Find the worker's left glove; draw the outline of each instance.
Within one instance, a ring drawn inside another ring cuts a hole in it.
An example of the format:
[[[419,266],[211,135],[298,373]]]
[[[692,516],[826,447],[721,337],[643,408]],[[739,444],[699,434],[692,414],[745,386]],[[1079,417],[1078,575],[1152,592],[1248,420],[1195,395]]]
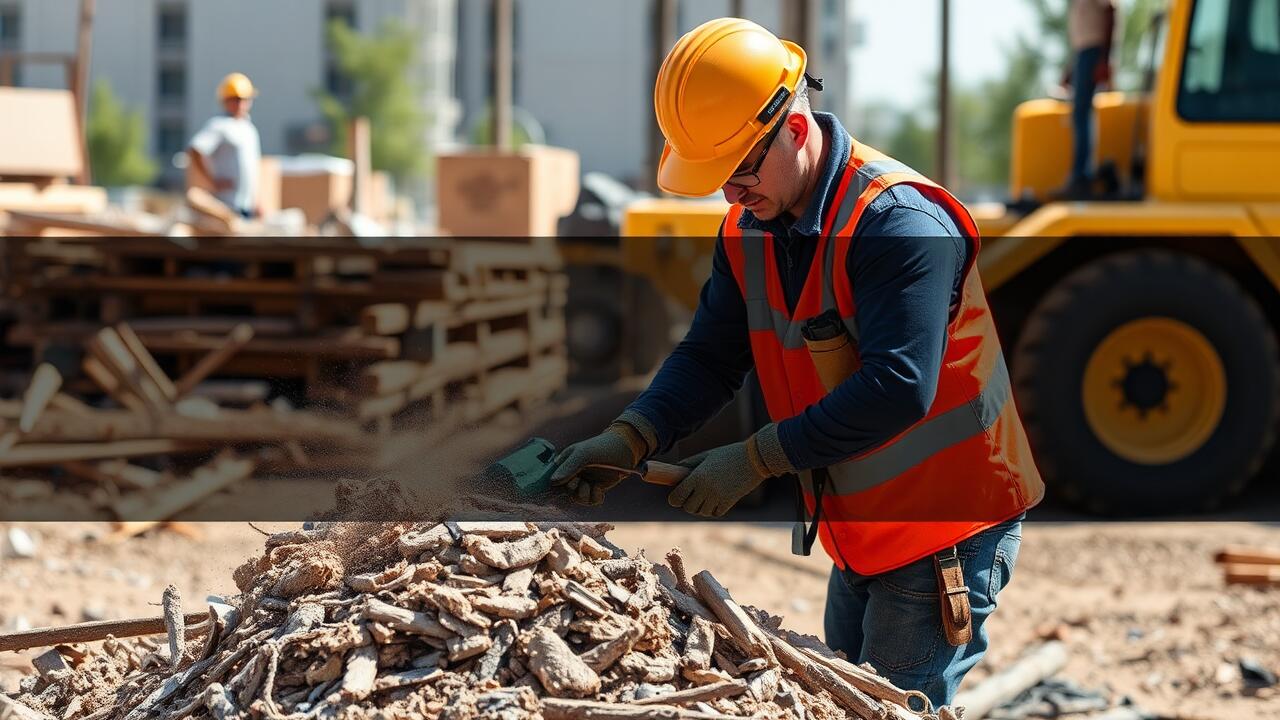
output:
[[[793,470],[778,442],[776,426],[771,424],[746,441],[720,447],[694,456],[677,464],[691,468],[692,472],[672,490],[668,497],[669,504],[694,514],[706,517],[721,517],[739,501],[751,492],[766,478],[780,475]]]

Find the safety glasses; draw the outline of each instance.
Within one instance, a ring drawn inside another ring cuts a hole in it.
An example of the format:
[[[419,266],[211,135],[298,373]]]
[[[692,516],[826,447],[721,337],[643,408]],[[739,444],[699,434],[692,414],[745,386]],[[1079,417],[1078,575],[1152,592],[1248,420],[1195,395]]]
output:
[[[734,173],[725,184],[741,189],[747,189],[755,187],[761,183],[761,179],[758,173],[762,166],[775,139],[779,135],[784,124],[796,99],[796,95],[794,93],[787,105],[779,115],[775,125],[762,141],[761,150],[758,156],[748,169]]]

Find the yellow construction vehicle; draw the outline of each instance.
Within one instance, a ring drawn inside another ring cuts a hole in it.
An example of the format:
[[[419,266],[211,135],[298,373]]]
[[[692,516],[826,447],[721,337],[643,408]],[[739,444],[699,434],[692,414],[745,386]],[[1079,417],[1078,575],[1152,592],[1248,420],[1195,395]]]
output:
[[[978,266],[998,313],[1020,409],[1042,470],[1052,488],[1082,508],[1109,514],[1166,513],[1210,508],[1240,491],[1258,472],[1273,449],[1280,398],[1280,291],[1280,4],[1274,0],[1173,0],[1152,31],[1148,91],[1131,95],[1104,93],[1095,98],[1097,163],[1112,181],[1103,198],[1085,202],[1053,202],[1049,197],[1066,182],[1071,144],[1068,104],[1050,99],[1029,101],[1015,111],[1010,189],[1018,210],[973,208],[985,235]],[[658,235],[715,235],[724,208],[655,199],[631,206],[624,221],[621,257],[625,267],[691,308],[706,272],[711,241],[653,241]]]

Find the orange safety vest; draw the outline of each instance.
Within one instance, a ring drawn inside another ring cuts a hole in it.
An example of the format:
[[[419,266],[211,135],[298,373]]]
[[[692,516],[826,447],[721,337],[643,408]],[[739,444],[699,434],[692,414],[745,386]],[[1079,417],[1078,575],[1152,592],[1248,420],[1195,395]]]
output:
[[[962,204],[941,187],[895,160],[855,142],[830,208],[803,291],[793,313],[788,310],[773,251],[771,234],[737,227],[744,208],[735,204],[727,214],[722,235],[725,250],[746,304],[751,345],[756,368],[770,416],[775,423],[796,416],[826,395],[800,331],[805,321],[834,308],[857,344],[855,297],[846,262],[856,226],[866,207],[884,190],[898,183],[910,184],[950,211],[970,243],[960,302],[951,320],[935,398],[925,417],[885,443],[827,468],[829,478],[818,534],[825,549],[836,565],[868,576],[884,572],[941,551],[985,529],[1013,518],[1042,499],[1044,489],[1013,400],[1007,368],[975,262],[980,243],[978,229]],[[801,473],[805,503],[812,513],[816,504],[811,472]]]

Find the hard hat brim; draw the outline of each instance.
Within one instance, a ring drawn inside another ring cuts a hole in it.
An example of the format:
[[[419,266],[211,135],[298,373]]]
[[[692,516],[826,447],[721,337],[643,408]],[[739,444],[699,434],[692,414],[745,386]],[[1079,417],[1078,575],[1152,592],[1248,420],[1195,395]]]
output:
[[[670,143],[665,144],[658,166],[657,185],[665,192],[684,197],[702,197],[710,195],[723,187],[752,149],[767,133],[772,122],[762,124],[755,134],[737,151],[709,160],[692,161],[681,157],[672,151]],[[807,56],[803,48],[793,42],[781,40],[792,57],[782,82],[793,94],[797,91],[807,69]]]
[[[753,145],[748,145],[739,158],[737,153],[706,161],[690,161],[675,155],[668,143],[663,150],[658,169],[657,183],[660,189],[671,194],[687,197],[701,197],[710,195],[722,188],[749,152]]]

